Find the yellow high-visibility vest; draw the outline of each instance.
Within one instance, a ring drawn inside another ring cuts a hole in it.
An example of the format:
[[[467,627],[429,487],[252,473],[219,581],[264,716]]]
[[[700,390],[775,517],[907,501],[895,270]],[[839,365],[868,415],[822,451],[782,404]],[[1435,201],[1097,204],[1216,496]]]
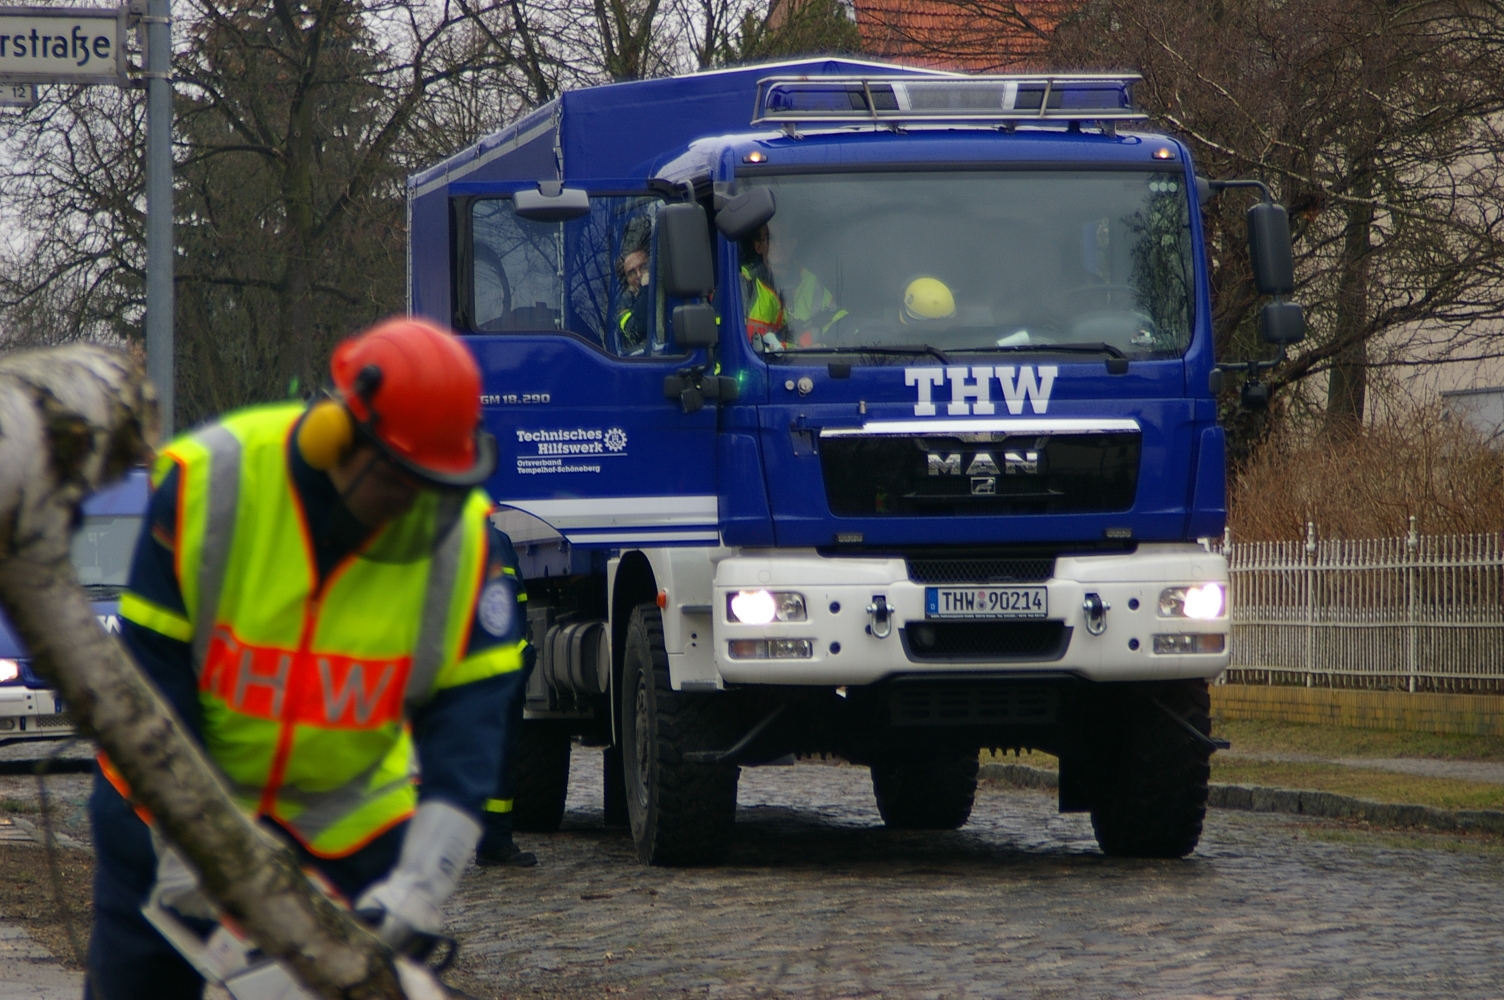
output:
[[[487,575],[489,500],[481,489],[447,498],[425,490],[409,513],[389,524],[338,564],[319,586],[312,541],[291,476],[288,447],[303,407],[281,404],[241,411],[172,443],[159,457],[152,479],[159,484],[174,466],[179,472],[175,558],[186,618],[128,591],[121,599],[121,614],[136,624],[192,644],[206,747],[244,809],[279,820],[317,857],[346,857],[410,815],[416,807],[416,758],[407,717],[437,691],[522,668],[525,639],[465,655],[472,618]]]

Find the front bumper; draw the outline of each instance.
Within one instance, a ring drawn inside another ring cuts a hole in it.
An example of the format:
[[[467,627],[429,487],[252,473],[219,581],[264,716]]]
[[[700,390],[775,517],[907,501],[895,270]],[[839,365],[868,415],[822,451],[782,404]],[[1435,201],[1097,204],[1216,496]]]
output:
[[[969,633],[985,637],[960,656],[923,652],[926,620],[926,583],[911,581],[906,561],[900,557],[824,557],[814,551],[746,551],[717,563],[712,610],[716,667],[724,684],[866,685],[897,674],[997,674],[1068,673],[1097,682],[1216,677],[1229,663],[1230,619],[1224,606],[1222,618],[1207,620],[1159,617],[1158,600],[1164,588],[1228,581],[1226,559],[1195,544],[1142,544],[1132,553],[1058,556],[1052,578],[1037,584],[1047,590],[1048,608],[1045,620],[990,621]],[[729,596],[740,590],[796,591],[804,596],[808,621],[753,626],[731,621],[726,609]],[[812,655],[796,659],[733,659],[729,643],[749,639],[809,639]],[[1222,636],[1220,653],[1154,653],[1156,634]],[[1093,593],[1107,606],[1101,634],[1091,634],[1084,605]],[[877,602],[891,608],[891,631],[884,637],[879,623],[867,608]]]
[[[73,720],[63,712],[55,693],[48,689],[33,689],[18,685],[2,685],[0,689],[0,745],[30,739],[49,739],[72,736],[75,731]]]

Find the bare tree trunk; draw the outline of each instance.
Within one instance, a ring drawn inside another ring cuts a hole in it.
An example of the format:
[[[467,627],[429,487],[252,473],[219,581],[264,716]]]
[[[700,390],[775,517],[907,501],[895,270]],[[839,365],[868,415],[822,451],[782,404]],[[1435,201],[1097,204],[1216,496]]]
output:
[[[84,731],[94,736],[130,785],[135,802],[149,810],[163,834],[180,849],[198,871],[206,894],[269,955],[285,961],[311,990],[328,998],[403,998],[391,953],[342,910],[312,887],[290,852],[241,813],[220,783],[216,772],[122,646],[100,628],[68,561],[72,525],[81,499],[149,454],[158,431],[155,394],[140,368],[124,354],[88,344],[15,355],[0,360],[0,599],[32,653],[38,672],[59,688]]]
[[[1362,427],[1365,413],[1368,364],[1370,269],[1372,250],[1371,241],[1375,212],[1371,203],[1346,205],[1343,244],[1334,331],[1335,352],[1329,373],[1325,430],[1339,437],[1355,433]],[[1373,184],[1371,174],[1363,172],[1354,183],[1354,194],[1359,197],[1370,197]]]

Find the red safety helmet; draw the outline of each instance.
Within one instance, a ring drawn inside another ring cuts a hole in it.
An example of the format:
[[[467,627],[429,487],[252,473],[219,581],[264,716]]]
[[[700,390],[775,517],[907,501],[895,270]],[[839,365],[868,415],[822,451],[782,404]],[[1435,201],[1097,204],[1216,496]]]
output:
[[[361,431],[401,468],[421,479],[440,486],[468,487],[480,484],[494,472],[497,462],[497,441],[482,427],[480,400],[481,378],[477,363],[457,337],[428,322],[414,318],[403,317],[387,320],[337,346],[330,361],[334,387]]]

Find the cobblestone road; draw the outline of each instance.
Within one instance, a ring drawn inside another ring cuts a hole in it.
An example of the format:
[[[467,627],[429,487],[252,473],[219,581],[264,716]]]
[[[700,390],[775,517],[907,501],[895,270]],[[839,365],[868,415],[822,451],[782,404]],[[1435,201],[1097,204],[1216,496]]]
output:
[[[1178,862],[1113,861],[1098,854],[1085,816],[1059,816],[1049,795],[985,786],[968,827],[942,835],[894,834],[881,829],[865,769],[810,764],[743,771],[736,843],[728,865],[708,870],[644,869],[637,864],[627,833],[600,829],[598,753],[577,751],[566,832],[518,838],[541,859],[535,870],[472,870],[449,913],[464,946],[469,985],[512,994],[575,996],[844,997],[1498,997],[1504,994],[1504,850],[1495,842],[1381,834],[1303,823],[1288,817],[1213,812],[1198,853]]]
[[[471,869],[448,913],[463,944],[461,985],[480,996],[583,997],[1070,997],[1405,998],[1504,997],[1504,842],[1369,831],[1281,816],[1213,811],[1198,853],[1179,862],[1111,861],[1098,854],[1086,817],[1057,815],[1050,795],[984,784],[971,823],[958,833],[893,834],[881,829],[865,769],[814,764],[744,771],[736,842],[729,863],[719,869],[671,870],[641,868],[625,831],[601,829],[598,752],[578,750],[565,832],[518,837],[541,861],[531,870]],[[76,773],[50,779],[58,828],[87,841],[81,806],[88,778]],[[23,809],[34,802],[35,779],[0,774],[0,799]],[[33,994],[14,981],[0,996],[51,997],[38,979]]]

